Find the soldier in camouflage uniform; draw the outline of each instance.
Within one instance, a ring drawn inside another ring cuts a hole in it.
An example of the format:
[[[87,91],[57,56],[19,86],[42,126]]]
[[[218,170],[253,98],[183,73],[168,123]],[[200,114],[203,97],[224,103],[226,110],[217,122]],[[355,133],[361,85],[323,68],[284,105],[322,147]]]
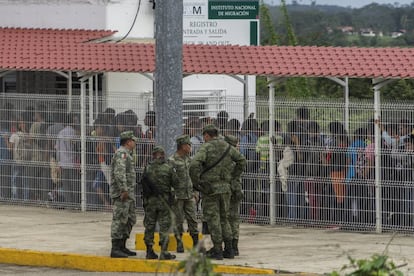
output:
[[[146,259],[156,259],[158,257],[153,250],[154,238],[154,234],[157,221],[161,230],[159,230],[161,251],[159,259],[164,260],[171,259],[175,259],[175,255],[171,254],[167,251],[169,239],[169,232],[172,222],[172,211],[170,207],[172,199],[173,181],[176,181],[174,171],[170,164],[166,161],[164,149],[160,146],[154,146],[152,153],[153,160],[145,167],[141,182],[143,186],[143,198],[145,214],[144,219],[144,224],[145,228],[144,239],[147,248]]]
[[[182,253],[184,250],[182,240],[182,235],[184,231],[184,216],[187,221],[188,229],[193,240],[193,245],[196,246],[198,242],[198,230],[197,228],[198,224],[196,218],[196,208],[192,182],[189,173],[191,147],[190,137],[187,135],[182,135],[176,138],[177,150],[169,159],[169,163],[173,166],[176,176],[177,182],[174,182],[175,199],[174,208],[176,219],[175,235],[177,242],[177,252]]]
[[[241,177],[231,180],[231,194],[229,212],[229,221],[232,232],[232,244],[235,256],[239,256],[238,242],[239,236],[240,214],[240,204],[244,196],[243,193],[241,183]],[[232,135],[228,135],[223,138],[227,142],[235,148],[238,149],[238,138]]]
[[[228,220],[229,216],[229,209],[231,190],[230,184],[232,179],[239,179],[247,161],[242,154],[222,139],[218,137],[218,129],[213,125],[206,125],[203,130],[203,137],[205,142],[193,158],[190,167],[190,175],[195,189],[201,192],[203,200],[202,204],[203,216],[207,223],[214,247],[208,252],[208,256],[215,259],[220,260],[224,258],[234,258],[234,252],[232,246],[232,237],[231,228]],[[223,253],[222,246],[223,239],[224,240],[225,248]]]
[[[111,178],[110,193],[113,205],[113,216],[111,228],[112,247],[110,256],[114,258],[124,258],[136,255],[136,253],[131,251],[126,248],[126,241],[129,237],[133,226],[136,222],[135,203],[135,197],[136,175],[132,153],[136,146],[137,139],[134,135],[132,131],[125,131],[120,134],[120,146],[113,156],[111,164]]]

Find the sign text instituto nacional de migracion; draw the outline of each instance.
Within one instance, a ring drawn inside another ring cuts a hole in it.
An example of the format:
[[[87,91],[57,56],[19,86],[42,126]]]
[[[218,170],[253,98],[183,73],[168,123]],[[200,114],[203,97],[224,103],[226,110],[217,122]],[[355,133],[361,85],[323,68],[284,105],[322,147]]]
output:
[[[184,43],[191,44],[226,45],[258,45],[259,23],[259,0],[232,1],[212,0],[184,0],[183,35],[183,39]]]

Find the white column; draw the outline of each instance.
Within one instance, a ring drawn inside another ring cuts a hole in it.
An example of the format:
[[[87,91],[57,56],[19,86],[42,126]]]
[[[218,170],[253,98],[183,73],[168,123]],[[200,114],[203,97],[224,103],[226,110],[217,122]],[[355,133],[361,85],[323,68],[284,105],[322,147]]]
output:
[[[244,120],[246,120],[248,118],[249,114],[249,97],[248,80],[248,76],[246,75],[244,76],[243,87],[243,93],[244,105],[243,112]]]
[[[70,70],[68,73],[67,89],[68,93],[67,108],[67,110],[69,113],[72,112],[72,73]]]
[[[88,80],[88,87],[89,97],[88,95],[89,103],[89,126],[91,126],[93,125],[94,117],[94,110],[93,87],[93,76],[90,76]]]
[[[344,117],[345,127],[348,133],[349,133],[349,116],[350,118],[349,111],[349,78],[347,77],[345,77],[344,82],[344,90],[345,106],[345,110]]]

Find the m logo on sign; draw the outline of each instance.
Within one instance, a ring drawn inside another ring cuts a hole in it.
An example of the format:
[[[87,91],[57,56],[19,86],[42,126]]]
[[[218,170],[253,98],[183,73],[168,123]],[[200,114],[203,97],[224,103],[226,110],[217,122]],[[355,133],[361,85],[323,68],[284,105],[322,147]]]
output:
[[[203,12],[205,12],[205,6],[204,9],[202,5],[187,5],[189,6],[184,6],[184,16],[204,16]]]

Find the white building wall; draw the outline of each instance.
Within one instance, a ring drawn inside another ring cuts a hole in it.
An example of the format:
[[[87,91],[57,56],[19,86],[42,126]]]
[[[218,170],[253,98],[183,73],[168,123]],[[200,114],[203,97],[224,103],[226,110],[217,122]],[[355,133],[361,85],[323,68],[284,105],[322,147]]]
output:
[[[119,31],[114,36],[114,40],[121,38],[127,33],[133,24],[135,16],[138,10],[136,22],[128,35],[128,39],[139,38],[154,38],[154,15],[153,4],[148,0],[26,0],[0,0],[0,26],[5,27],[48,28],[93,29],[106,29]],[[243,97],[243,85],[238,81],[225,75],[194,75],[183,79],[183,89],[188,91],[203,90],[224,90],[227,97],[238,96]],[[114,94],[127,97],[133,93],[138,93],[152,91],[154,83],[141,75],[128,73],[106,73],[104,79],[107,96]],[[249,96],[254,98],[256,93],[255,88],[255,76],[249,76]],[[248,33],[245,38],[236,37],[228,44],[235,44],[248,45]],[[207,3],[207,0],[183,0],[187,5],[198,4],[203,1]],[[236,110],[237,118],[242,121],[240,114],[244,114],[242,110]],[[255,112],[254,104],[251,104],[249,112]],[[140,110],[146,106],[138,106],[134,110]],[[236,117],[234,113],[229,117]],[[141,113],[138,118],[143,118]],[[110,100],[107,105],[110,106]]]
[[[243,97],[244,92],[244,88],[243,83],[229,76],[225,75],[192,75],[184,78],[183,83],[184,90],[189,90],[193,91],[200,90],[224,90],[227,98],[236,97]],[[255,110],[254,97],[255,99],[256,87],[255,76],[248,76],[248,88],[250,101],[249,104],[249,112],[256,112]],[[234,104],[226,103],[226,109],[229,114],[229,118],[236,118],[241,122],[244,120],[243,115],[243,105],[239,105],[238,108],[235,108]],[[239,75],[238,77],[242,79],[245,77]]]
[[[116,112],[122,112],[131,109],[137,114],[140,123],[143,125],[143,120],[146,112],[152,105],[151,101],[152,99],[152,89],[153,82],[149,79],[138,73],[107,73],[105,76],[105,82],[107,86],[106,90],[110,92],[107,93],[107,107],[117,107]]]
[[[1,27],[45,28],[52,28],[91,29],[105,29],[106,25],[106,21],[105,17],[106,7],[102,1],[82,1],[76,0],[72,1],[46,0],[0,0],[0,23]]]
[[[129,35],[128,33],[128,38],[154,38],[154,10],[152,9],[153,5],[149,0],[121,0],[119,1],[110,1],[106,9],[106,29],[115,30],[119,31],[114,36],[118,38],[124,37],[131,28]],[[133,26],[134,19],[137,14],[136,20]]]
[[[119,31],[114,36],[114,40],[118,40],[123,38],[130,31],[126,39],[141,38],[150,39],[154,39],[154,15],[153,4],[146,0],[121,0],[115,1],[111,0],[106,7],[106,29],[115,30]],[[143,126],[143,120],[146,112],[150,107],[148,95],[152,93],[153,89],[153,82],[140,74],[132,73],[105,73],[105,79],[106,95],[108,99],[107,103],[109,107],[114,106],[119,106],[120,99],[133,99],[135,101],[129,100],[124,101],[122,108],[115,112],[119,112],[131,109],[138,115],[139,123]],[[135,102],[136,97],[130,97],[138,94],[139,101]],[[135,16],[137,16],[135,22],[134,21]]]

